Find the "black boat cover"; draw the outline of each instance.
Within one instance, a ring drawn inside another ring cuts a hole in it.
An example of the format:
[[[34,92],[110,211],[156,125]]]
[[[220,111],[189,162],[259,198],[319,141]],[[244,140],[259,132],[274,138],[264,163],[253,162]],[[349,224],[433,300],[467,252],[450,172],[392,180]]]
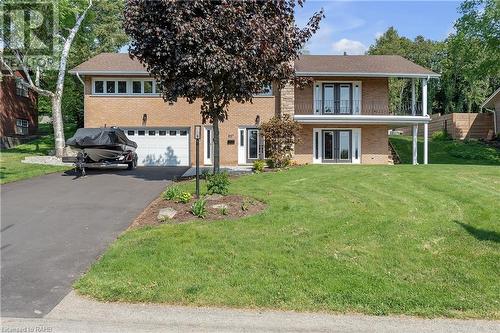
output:
[[[137,148],[137,144],[133,141],[129,140],[121,129],[117,128],[79,128],[73,136],[65,142],[69,146],[80,148],[93,147],[103,147],[110,146],[125,145]]]

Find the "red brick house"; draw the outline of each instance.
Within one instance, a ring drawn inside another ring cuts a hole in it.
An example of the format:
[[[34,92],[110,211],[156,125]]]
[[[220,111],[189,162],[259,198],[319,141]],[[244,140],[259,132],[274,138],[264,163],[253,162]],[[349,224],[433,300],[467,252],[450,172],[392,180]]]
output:
[[[0,82],[0,136],[2,139],[2,147],[9,141],[7,138],[21,138],[37,134],[38,125],[37,94],[21,83],[25,80],[24,74],[17,70],[14,76],[6,72],[2,72],[2,78]]]
[[[427,81],[439,75],[399,56],[353,56],[305,55],[295,62],[296,76],[313,77],[313,84],[303,89],[287,86],[280,90],[270,87],[254,97],[253,103],[233,104],[229,107],[229,119],[220,125],[221,165],[244,165],[265,157],[265,143],[259,132],[259,125],[275,115],[287,113],[302,125],[302,143],[296,145],[294,159],[299,163],[328,164],[332,163],[371,164],[389,164],[388,129],[404,126],[423,126],[425,134],[430,118],[427,113]],[[182,100],[175,103],[165,103],[156,90],[156,83],[138,61],[130,59],[128,54],[103,53],[96,56],[69,71],[83,79],[84,85],[84,127],[120,126],[130,138],[138,143],[139,165],[192,165],[194,161],[194,142],[192,135],[195,125],[201,125],[200,107],[198,103],[190,104]],[[391,110],[389,106],[388,82],[391,77],[405,78],[413,82],[413,99],[399,110]],[[209,166],[212,162],[213,134],[210,124],[205,124],[202,139],[202,163]],[[416,93],[416,80],[421,80],[421,94]],[[416,136],[418,132],[414,130],[415,146],[414,154],[416,159]],[[427,162],[427,148],[423,160]]]

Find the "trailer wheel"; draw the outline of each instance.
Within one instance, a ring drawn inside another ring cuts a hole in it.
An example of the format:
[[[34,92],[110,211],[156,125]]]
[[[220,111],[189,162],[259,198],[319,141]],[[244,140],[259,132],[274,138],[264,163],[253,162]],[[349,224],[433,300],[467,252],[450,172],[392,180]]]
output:
[[[128,163],[127,171],[128,170],[132,170],[136,168],[137,166],[137,164],[138,158],[136,154],[134,154],[134,157],[131,162]]]
[[[85,165],[85,155],[81,152],[80,151],[77,155],[77,160],[75,164],[75,168],[80,177],[84,177],[86,176]]]

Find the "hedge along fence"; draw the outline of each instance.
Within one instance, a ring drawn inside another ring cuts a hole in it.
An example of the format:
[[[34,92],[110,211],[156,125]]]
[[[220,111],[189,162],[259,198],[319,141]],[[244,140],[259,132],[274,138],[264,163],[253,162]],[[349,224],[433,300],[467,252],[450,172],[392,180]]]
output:
[[[429,124],[429,137],[433,133],[439,130],[446,130],[451,137],[451,138],[460,140],[467,139],[487,139],[489,130],[494,131],[494,126],[493,113],[488,112],[486,113],[455,113],[443,115],[433,115],[430,123]],[[401,131],[405,135],[412,135],[412,127],[397,128],[396,131]],[[418,133],[419,137],[423,135],[423,125],[419,125]]]

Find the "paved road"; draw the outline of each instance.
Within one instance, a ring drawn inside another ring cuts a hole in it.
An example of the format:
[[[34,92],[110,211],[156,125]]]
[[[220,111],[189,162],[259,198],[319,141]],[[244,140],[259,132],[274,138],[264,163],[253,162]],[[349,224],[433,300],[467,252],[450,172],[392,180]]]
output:
[[[8,184],[1,186],[1,306],[2,316],[15,317],[41,317],[45,315],[66,296],[71,289],[71,285],[128,225],[142,211],[144,207],[158,195],[170,180],[183,174],[188,168],[174,167],[170,168],[138,168],[132,171],[122,170],[91,170],[86,178],[75,178],[73,173],[53,174]]]
[[[19,332],[23,329],[50,329],[52,333],[69,332],[97,332],[101,333],[114,332],[127,333],[162,332],[300,332],[385,333],[446,333],[496,333],[500,331],[500,323],[494,321],[472,320],[426,319],[403,317],[382,317],[355,315],[333,315],[318,313],[303,313],[272,311],[259,311],[213,308],[202,308],[160,305],[113,303],[101,303],[78,296],[73,291],[43,319],[2,318],[2,326],[11,332]]]

